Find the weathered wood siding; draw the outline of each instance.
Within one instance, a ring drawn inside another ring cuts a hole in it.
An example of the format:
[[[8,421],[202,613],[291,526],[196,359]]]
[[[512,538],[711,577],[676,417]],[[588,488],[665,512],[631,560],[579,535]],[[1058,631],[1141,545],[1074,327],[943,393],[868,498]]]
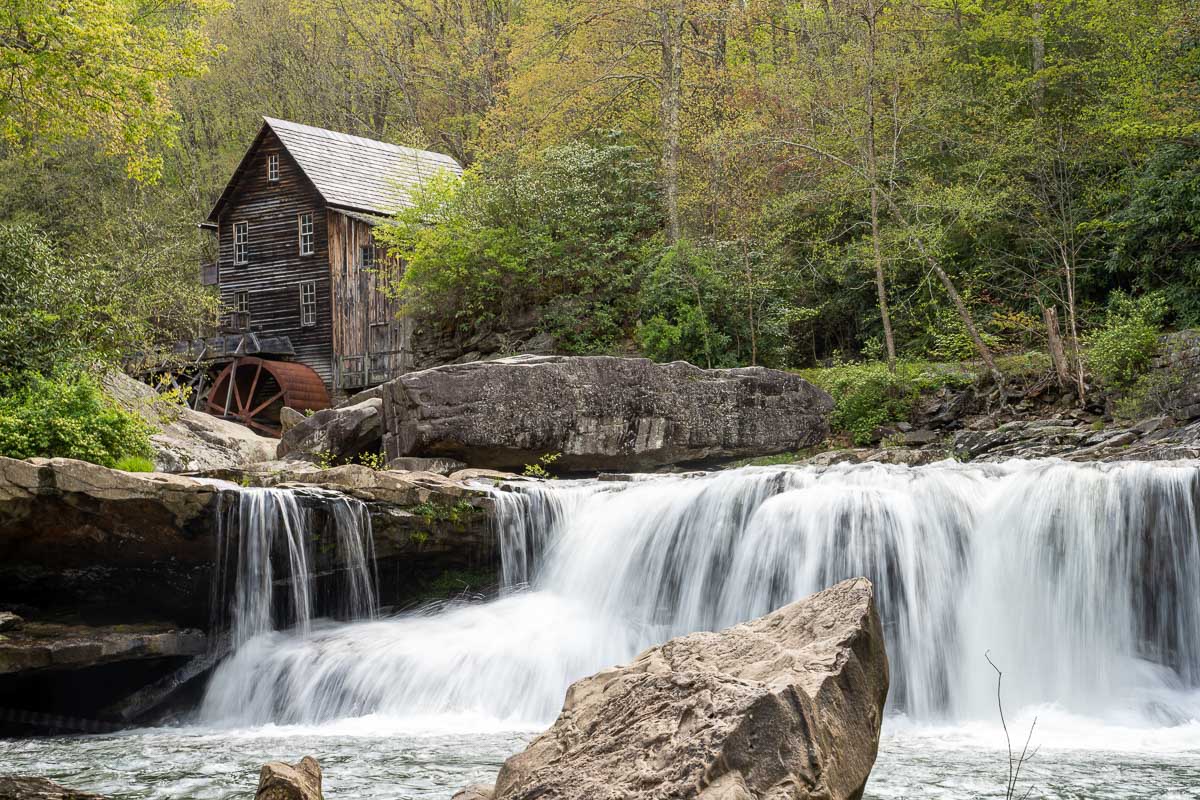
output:
[[[356,389],[377,384],[412,369],[411,322],[398,316],[399,303],[386,295],[387,282],[398,278],[403,267],[401,261],[385,258],[383,247],[377,248],[375,268],[364,268],[361,257],[363,246],[372,244],[370,223],[330,209],[326,221],[332,282],[333,315],[332,330],[335,371],[340,389]]]
[[[333,390],[332,340],[333,336],[329,253],[326,244],[327,217],[323,200],[268,129],[253,151],[249,165],[219,217],[219,280],[221,299],[227,309],[233,309],[238,292],[248,292],[251,331],[288,336],[296,351],[295,359],[312,367]],[[309,280],[315,281],[317,303],[315,325],[301,326],[300,283]],[[299,214],[311,211],[314,225],[314,252],[310,255],[300,255]],[[234,223],[242,221],[248,222],[247,264],[234,264]],[[279,155],[279,181],[268,181],[267,159],[270,154]]]

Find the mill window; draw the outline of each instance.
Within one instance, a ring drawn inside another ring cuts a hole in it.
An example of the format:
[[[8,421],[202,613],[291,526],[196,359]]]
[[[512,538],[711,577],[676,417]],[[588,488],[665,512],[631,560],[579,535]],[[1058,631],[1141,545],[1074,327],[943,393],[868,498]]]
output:
[[[234,329],[243,330],[248,330],[250,325],[250,318],[249,295],[248,291],[241,291],[234,293],[233,312],[230,316],[230,324]]]
[[[376,266],[375,262],[376,258],[375,247],[373,243],[362,245],[360,249],[360,266],[364,269],[372,269]]]
[[[312,213],[305,212],[299,215],[298,227],[299,233],[299,249],[301,255],[311,255],[314,251],[314,234],[313,217]]]
[[[248,231],[248,223],[243,221],[234,223],[234,263],[238,265],[242,265],[247,263]]]
[[[315,281],[303,281],[299,283],[300,299],[300,320],[302,326],[311,326],[316,324],[316,296]]]
[[[279,179],[279,158],[278,154],[269,154],[267,161],[268,180],[271,182],[277,182]]]

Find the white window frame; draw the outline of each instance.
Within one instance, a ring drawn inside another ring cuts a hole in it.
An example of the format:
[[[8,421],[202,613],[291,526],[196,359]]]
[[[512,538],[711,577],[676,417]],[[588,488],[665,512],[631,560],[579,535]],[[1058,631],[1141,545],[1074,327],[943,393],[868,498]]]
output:
[[[302,256],[312,255],[315,251],[315,227],[312,212],[301,212],[298,216],[298,232],[299,254]]]
[[[234,304],[236,313],[249,313],[249,291],[239,291],[235,293]]]
[[[235,265],[244,265],[248,263],[248,221],[235,221],[233,224],[233,256]]]
[[[317,305],[316,280],[299,281],[300,321],[301,327],[315,326]]]
[[[269,182],[279,182],[279,155],[276,153],[272,153],[268,154],[267,165],[267,176]]]

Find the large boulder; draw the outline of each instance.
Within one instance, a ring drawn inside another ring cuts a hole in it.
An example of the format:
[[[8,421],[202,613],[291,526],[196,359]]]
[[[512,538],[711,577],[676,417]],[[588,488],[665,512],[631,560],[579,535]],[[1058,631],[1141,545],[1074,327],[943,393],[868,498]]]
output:
[[[869,581],[859,578],[843,582],[759,619],[718,632],[686,635],[644,652],[633,663],[599,672],[570,686],[560,718],[524,751],[505,762],[496,781],[494,800],[618,800],[665,798],[716,800],[811,800],[854,800],[861,797],[875,759],[889,678],[884,640]]]
[[[317,761],[310,756],[305,756],[295,765],[290,765],[283,762],[270,762],[262,767],[255,800],[323,800],[321,770]]]
[[[365,452],[378,452],[383,432],[383,401],[378,398],[370,398],[356,404],[321,410],[290,427],[283,435],[277,446],[277,457],[281,459],[339,462],[348,460]]]
[[[793,374],[759,367],[708,371],[683,362],[660,364],[640,358],[541,356],[520,356],[498,360],[438,367],[401,376],[384,386],[384,442],[389,459],[411,456],[455,458],[473,465],[517,470],[549,453],[562,453],[554,466],[568,471],[637,470],[682,463],[703,463],[799,450],[822,441],[828,434],[827,416],[833,404],[828,394]]]

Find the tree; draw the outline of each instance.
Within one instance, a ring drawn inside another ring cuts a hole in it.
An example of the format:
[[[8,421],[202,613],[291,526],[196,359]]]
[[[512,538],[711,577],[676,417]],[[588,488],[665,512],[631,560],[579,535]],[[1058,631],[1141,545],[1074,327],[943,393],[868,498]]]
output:
[[[699,118],[688,113],[697,91],[697,77],[720,58],[719,36],[709,36],[726,26],[730,4],[712,0],[541,0],[526,5],[520,26],[514,31],[514,73],[496,113],[489,119],[484,142],[500,149],[517,141],[526,153],[601,129],[623,129],[647,156],[654,152],[659,163],[660,196],[664,212],[665,234],[671,243],[688,233],[683,203],[687,138],[700,133]]]
[[[67,138],[96,137],[110,154],[125,159],[129,175],[145,181],[157,178],[161,165],[160,149],[169,144],[174,119],[168,93],[172,78],[200,75],[212,50],[200,26],[209,16],[225,7],[225,0],[189,0],[183,3],[168,3],[157,0],[81,0],[67,3],[50,0],[11,0],[0,15],[0,133],[8,143],[31,149],[55,146]]]
[[[536,327],[554,337],[559,348],[568,352],[604,352],[630,334],[637,284],[645,257],[662,225],[651,165],[634,157],[633,149],[615,137],[548,148],[532,160],[518,163],[505,158],[476,165],[462,178],[434,181],[417,194],[414,206],[397,214],[396,223],[375,234],[407,265],[396,290],[410,313],[469,336],[482,331]]]

